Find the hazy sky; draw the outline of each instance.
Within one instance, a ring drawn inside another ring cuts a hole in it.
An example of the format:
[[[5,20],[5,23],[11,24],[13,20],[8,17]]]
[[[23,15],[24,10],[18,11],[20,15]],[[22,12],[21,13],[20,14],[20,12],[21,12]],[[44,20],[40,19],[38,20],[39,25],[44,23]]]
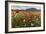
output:
[[[40,9],[42,8],[38,6],[12,6],[12,10],[13,9],[17,10],[16,9],[22,10],[23,9],[24,10],[29,8],[33,8]]]

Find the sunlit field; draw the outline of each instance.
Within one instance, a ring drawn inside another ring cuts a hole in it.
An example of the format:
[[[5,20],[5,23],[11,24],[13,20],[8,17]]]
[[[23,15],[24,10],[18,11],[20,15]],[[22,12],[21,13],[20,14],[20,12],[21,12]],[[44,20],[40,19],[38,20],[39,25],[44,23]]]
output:
[[[24,10],[20,10],[17,12],[16,10],[12,10],[11,13],[11,15],[12,19],[11,17],[12,23],[12,28],[17,28],[30,27],[40,27],[41,25],[41,12],[39,11],[30,11],[26,10],[28,11]]]

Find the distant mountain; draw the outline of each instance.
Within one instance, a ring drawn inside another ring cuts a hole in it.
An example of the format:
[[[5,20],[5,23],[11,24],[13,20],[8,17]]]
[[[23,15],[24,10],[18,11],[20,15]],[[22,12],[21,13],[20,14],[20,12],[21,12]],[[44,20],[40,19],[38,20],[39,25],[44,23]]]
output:
[[[40,11],[40,9],[33,8],[29,8],[25,10],[37,11]]]
[[[20,9],[22,10],[33,11],[33,12],[36,11],[42,11],[40,9],[32,8],[28,8],[26,9]],[[14,9],[12,9],[12,11],[17,11]],[[18,8],[18,10],[19,10],[19,9]]]

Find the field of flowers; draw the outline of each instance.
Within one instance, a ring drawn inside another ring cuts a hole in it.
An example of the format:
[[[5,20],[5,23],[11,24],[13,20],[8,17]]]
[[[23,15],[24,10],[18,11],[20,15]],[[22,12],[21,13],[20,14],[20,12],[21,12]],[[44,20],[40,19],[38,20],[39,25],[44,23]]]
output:
[[[21,28],[26,27],[40,27],[41,25],[41,15],[39,11],[39,13],[37,12],[26,12],[22,11],[24,12],[20,11],[19,13],[15,13],[15,15],[13,12],[14,16],[12,16],[12,28],[20,28],[23,27]]]

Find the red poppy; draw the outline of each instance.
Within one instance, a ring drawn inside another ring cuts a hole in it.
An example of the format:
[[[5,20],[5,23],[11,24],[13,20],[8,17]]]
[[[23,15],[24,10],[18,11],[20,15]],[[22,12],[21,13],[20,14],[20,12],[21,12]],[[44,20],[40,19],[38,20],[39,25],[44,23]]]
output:
[[[19,10],[17,8],[16,13],[19,13]]]

